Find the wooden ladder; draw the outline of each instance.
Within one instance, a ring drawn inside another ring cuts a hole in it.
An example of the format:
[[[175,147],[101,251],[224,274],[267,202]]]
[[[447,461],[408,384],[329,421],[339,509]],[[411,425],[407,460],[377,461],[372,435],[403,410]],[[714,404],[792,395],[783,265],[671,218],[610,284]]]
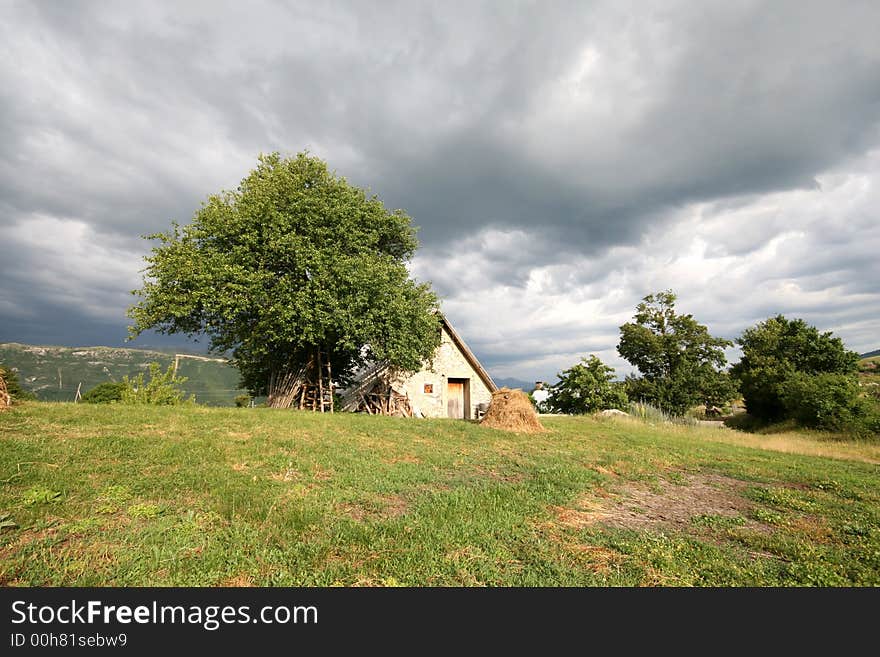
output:
[[[330,360],[327,354],[319,349],[311,360],[307,369],[308,379],[304,386],[300,402],[300,408],[306,408],[313,411],[328,412],[333,413],[333,391],[332,372]]]

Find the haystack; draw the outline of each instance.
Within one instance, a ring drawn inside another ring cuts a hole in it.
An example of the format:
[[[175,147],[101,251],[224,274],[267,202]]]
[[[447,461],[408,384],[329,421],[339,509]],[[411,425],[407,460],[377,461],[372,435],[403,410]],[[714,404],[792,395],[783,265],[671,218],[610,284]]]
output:
[[[525,393],[519,389],[511,389],[504,387],[492,393],[492,399],[489,407],[480,424],[493,428],[516,432],[531,433],[536,433],[545,431],[538,418],[533,406]]]

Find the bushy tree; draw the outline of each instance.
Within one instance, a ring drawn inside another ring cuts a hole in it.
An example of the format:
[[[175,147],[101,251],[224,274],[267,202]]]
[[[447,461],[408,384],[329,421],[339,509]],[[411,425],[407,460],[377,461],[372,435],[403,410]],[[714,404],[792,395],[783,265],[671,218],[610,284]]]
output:
[[[187,399],[184,391],[179,387],[189,379],[185,377],[176,377],[174,370],[174,366],[170,364],[166,371],[162,373],[161,366],[154,362],[149,364],[149,379],[145,380],[144,372],[140,373],[133,379],[127,376],[123,377],[123,386],[120,401],[125,404],[146,405],[178,405],[186,403],[195,403],[194,395]]]
[[[767,421],[777,421],[789,416],[791,405],[786,406],[783,391],[785,384],[797,374],[813,375],[826,374],[838,374],[851,377],[854,383],[858,359],[857,353],[845,349],[842,341],[830,332],[821,333],[801,319],[790,320],[779,314],[747,329],[737,341],[743,352],[741,360],[731,368],[731,374],[738,379],[748,413],[754,417]]]
[[[243,385],[254,395],[267,394],[274,405],[277,382],[287,380],[320,354],[331,363],[334,380],[344,382],[348,374],[369,361],[382,361],[401,371],[415,371],[432,355],[441,341],[436,298],[428,286],[411,279],[406,265],[418,246],[410,219],[402,210],[388,211],[380,200],[329,171],[325,162],[304,152],[287,159],[276,153],[264,156],[236,190],[210,196],[188,226],[151,236],[161,242],[147,259],[144,288],[134,292],[143,298],[128,311],[133,320],[132,337],[147,329],[193,336],[207,335],[214,353],[232,352],[232,364],[240,369]]]
[[[125,390],[128,385],[124,382],[111,382],[110,381],[99,384],[82,395],[81,400],[86,403],[113,403],[121,401]]]
[[[612,408],[623,409],[628,406],[628,399],[622,383],[614,381],[614,369],[606,365],[594,354],[587,358],[582,358],[580,363],[575,365],[559,374],[559,381],[551,389],[551,395],[547,400],[552,410],[563,413],[578,414],[590,413]]]
[[[779,393],[786,417],[794,419],[801,425],[825,430],[857,433],[870,432],[874,420],[872,410],[868,402],[859,398],[859,388],[857,379],[853,375],[833,373],[807,374],[802,372],[795,372],[779,385]]]
[[[729,385],[725,390],[722,367],[727,363],[723,348],[733,345],[730,341],[710,335],[706,326],[700,324],[689,314],[675,313],[676,294],[669,290],[646,296],[638,306],[633,321],[620,326],[621,336],[617,348],[620,355],[637,368],[641,376],[627,379],[627,391],[632,399],[649,403],[672,415],[682,415],[691,407],[710,399],[719,400],[718,394],[722,392],[730,395],[724,402],[734,397]]]

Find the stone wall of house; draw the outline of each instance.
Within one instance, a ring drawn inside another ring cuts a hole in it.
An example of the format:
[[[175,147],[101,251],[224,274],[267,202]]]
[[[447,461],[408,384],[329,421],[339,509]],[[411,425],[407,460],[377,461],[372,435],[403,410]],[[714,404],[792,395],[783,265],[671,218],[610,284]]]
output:
[[[491,392],[454,343],[445,328],[442,333],[441,344],[437,351],[431,368],[427,367],[405,379],[396,381],[393,388],[408,395],[414,410],[426,417],[447,417],[447,379],[452,378],[468,379],[470,391],[470,418],[476,418],[476,406],[480,403],[489,403],[491,399]],[[425,385],[432,386],[432,392],[425,393]]]

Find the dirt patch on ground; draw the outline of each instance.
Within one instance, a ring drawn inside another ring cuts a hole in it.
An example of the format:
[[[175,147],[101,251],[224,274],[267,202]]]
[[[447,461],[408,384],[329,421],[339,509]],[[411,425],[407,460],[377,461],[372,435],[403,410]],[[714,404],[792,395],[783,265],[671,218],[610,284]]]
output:
[[[358,522],[393,519],[404,515],[409,509],[409,504],[406,499],[398,495],[387,495],[379,499],[376,504],[346,503],[339,505],[339,510],[345,515]]]
[[[523,481],[525,477],[522,473],[507,473],[509,474],[500,473],[496,470],[475,465],[473,468],[477,475],[482,478],[486,478],[498,481],[503,481],[509,483],[517,483]]]
[[[634,482],[623,483],[615,487],[613,495],[598,497],[592,494],[586,495],[576,501],[573,507],[553,507],[558,522],[565,526],[579,528],[595,524],[628,529],[641,529],[661,527],[684,528],[693,526],[693,518],[701,517],[741,518],[742,526],[759,527],[760,523],[744,519],[752,504],[740,494],[749,484],[726,476],[702,473],[681,476],[678,483],[663,481],[656,485]]]

